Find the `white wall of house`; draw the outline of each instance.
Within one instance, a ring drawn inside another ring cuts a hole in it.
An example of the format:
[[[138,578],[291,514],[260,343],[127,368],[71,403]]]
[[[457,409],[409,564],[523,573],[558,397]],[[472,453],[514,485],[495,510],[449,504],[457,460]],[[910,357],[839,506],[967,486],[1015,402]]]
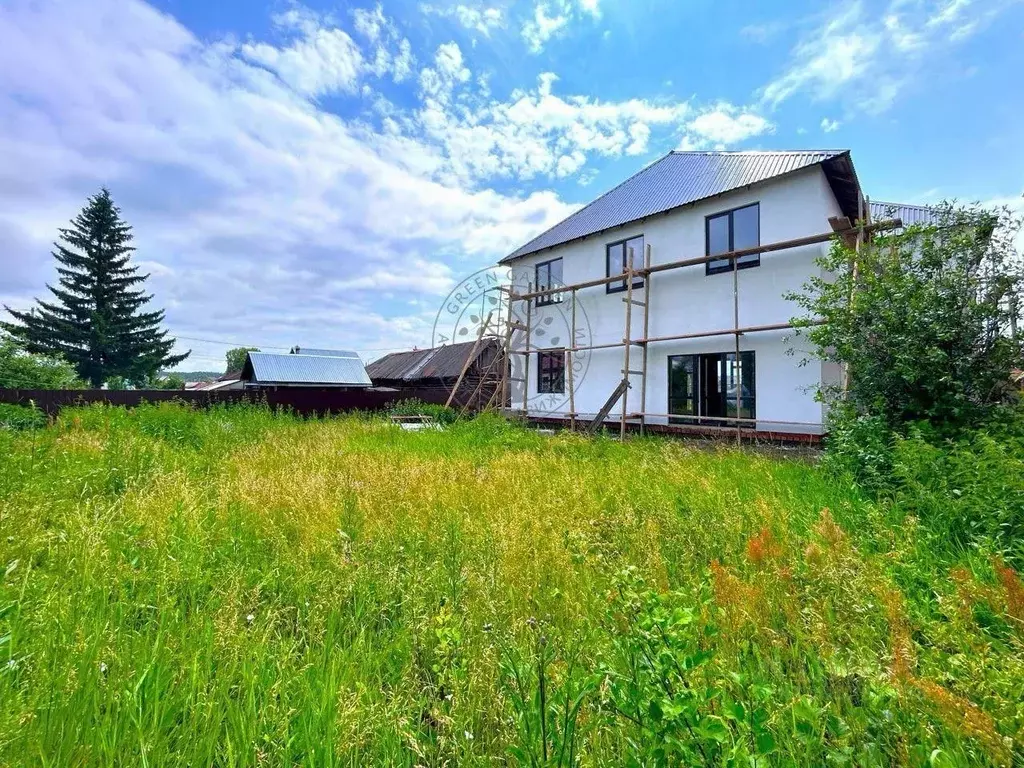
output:
[[[760,208],[760,242],[764,244],[830,232],[829,217],[840,215],[840,209],[821,169],[816,166],[648,219],[525,257],[512,264],[518,285],[534,279],[535,264],[562,257],[563,283],[571,284],[606,276],[606,244],[641,235],[650,247],[652,265],[705,255],[705,220],[707,216],[757,202]],[[740,350],[755,352],[756,411],[760,429],[815,433],[818,429],[798,424],[780,425],[767,422],[801,422],[820,425],[824,413],[810,390],[823,379],[837,374],[819,361],[800,365],[807,354],[799,348],[788,355],[790,330],[746,334],[740,338]],[[704,264],[651,275],[649,335],[653,337],[733,328],[733,272],[706,275]],[[738,271],[740,327],[788,322],[799,310],[784,298],[786,292],[798,290],[817,268],[813,261],[829,244],[821,244],[761,255],[761,265]],[[646,412],[664,414],[668,411],[668,355],[734,351],[735,336],[724,335],[701,339],[653,343],[649,347]],[[624,293],[607,293],[604,285],[578,291],[578,317],[587,319],[589,344],[611,343],[622,339],[625,321]],[[623,349],[591,350],[586,375],[575,382],[576,413],[597,413],[622,377]],[[552,397],[537,394],[536,356],[532,357],[527,385],[530,412],[556,415],[570,411],[568,401],[552,406]],[[543,327],[545,316],[567,313],[568,299],[561,306],[533,308],[532,327]],[[627,411],[639,411],[640,376],[633,375]],[[642,308],[634,306],[631,338],[643,338]],[[512,384],[512,407],[521,407],[523,394],[521,382]],[[640,368],[640,347],[632,347],[630,369]],[[531,334],[531,348],[549,347],[544,338]],[[643,289],[635,289],[633,298],[642,299]],[[644,255],[635,254],[639,265]]]

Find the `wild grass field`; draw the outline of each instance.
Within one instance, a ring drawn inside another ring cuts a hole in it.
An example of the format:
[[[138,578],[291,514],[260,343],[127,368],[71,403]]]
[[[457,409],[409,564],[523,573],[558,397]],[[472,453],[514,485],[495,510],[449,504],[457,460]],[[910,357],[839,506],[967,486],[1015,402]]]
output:
[[[413,434],[365,417],[303,421],[253,408],[198,412],[166,405],[127,411],[111,408],[70,410],[48,428],[0,434],[0,764],[54,766],[441,765],[1021,765],[1024,755],[1024,586],[994,546],[949,544],[905,504],[870,502],[808,461],[652,439],[627,442],[536,434],[489,417]]]

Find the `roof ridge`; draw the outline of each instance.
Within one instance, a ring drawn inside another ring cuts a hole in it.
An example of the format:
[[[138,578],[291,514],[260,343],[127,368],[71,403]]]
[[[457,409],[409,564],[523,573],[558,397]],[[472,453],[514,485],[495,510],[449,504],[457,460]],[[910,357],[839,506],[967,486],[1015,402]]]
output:
[[[659,164],[676,152],[671,151],[651,163],[645,166],[599,196],[542,232],[523,245],[517,248],[508,256],[504,257],[503,261],[529,245],[597,203],[633,179]]]
[[[668,154],[681,155],[687,154],[694,155],[760,155],[783,154],[818,154],[831,153],[840,154],[851,151],[849,149],[831,148],[823,148],[819,149],[782,149],[760,150],[673,150]]]

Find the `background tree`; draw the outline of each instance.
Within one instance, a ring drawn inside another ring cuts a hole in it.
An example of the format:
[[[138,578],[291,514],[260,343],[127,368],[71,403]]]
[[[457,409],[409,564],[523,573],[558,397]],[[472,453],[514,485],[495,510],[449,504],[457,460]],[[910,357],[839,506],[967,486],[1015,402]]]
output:
[[[53,253],[58,262],[59,287],[47,286],[56,301],[37,300],[36,308],[23,312],[7,309],[17,322],[0,324],[31,353],[61,356],[73,364],[80,377],[96,388],[115,376],[134,383],[141,383],[152,377],[162,368],[173,366],[187,358],[188,354],[176,355],[170,354],[175,342],[159,329],[164,317],[163,311],[142,311],[152,297],[139,288],[149,276],[138,274],[138,268],[129,263],[133,252],[131,227],[122,221],[107,189],[90,198],[68,228],[62,228]]]
[[[0,333],[0,388],[29,389],[64,389],[79,388],[83,385],[78,379],[74,367],[64,360],[56,357],[28,353],[16,340]]]
[[[240,371],[245,365],[247,353],[251,351],[256,352],[261,351],[257,348],[253,347],[241,347],[228,350],[226,354],[226,372],[233,372]]]

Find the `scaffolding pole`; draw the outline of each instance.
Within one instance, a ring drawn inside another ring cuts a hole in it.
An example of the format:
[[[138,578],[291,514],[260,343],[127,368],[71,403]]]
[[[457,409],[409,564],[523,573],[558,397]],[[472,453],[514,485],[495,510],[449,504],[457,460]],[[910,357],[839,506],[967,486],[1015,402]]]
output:
[[[737,261],[744,256],[780,251],[828,242],[837,237],[856,238],[858,252],[863,241],[872,232],[892,230],[903,226],[899,218],[872,223],[865,198],[861,198],[859,205],[860,216],[855,227],[846,219],[832,219],[834,231],[708,256],[696,257],[653,265],[651,261],[651,245],[645,245],[643,268],[635,268],[633,250],[629,249],[626,266],[622,274],[538,290],[529,282],[525,293],[517,293],[509,287],[509,308],[510,330],[505,339],[506,359],[510,361],[512,354],[524,354],[523,403],[524,417],[529,415],[528,393],[532,323],[532,300],[569,291],[571,298],[571,344],[565,349],[568,366],[570,428],[576,427],[575,377],[573,371],[574,355],[583,351],[623,347],[623,379],[602,410],[604,419],[621,391],[620,438],[625,439],[627,419],[638,418],[641,435],[645,431],[647,416],[661,416],[647,412],[646,385],[649,357],[648,347],[650,343],[733,335],[735,359],[733,369],[736,387],[734,419],[723,419],[735,423],[737,443],[742,439],[742,424],[773,423],[768,419],[742,419],[742,376],[740,358],[740,337],[745,334],[790,329],[794,326],[789,322],[740,327]],[[650,276],[654,273],[704,264],[729,258],[733,264],[733,328],[650,337]],[[609,284],[625,281],[626,296],[623,300],[626,306],[625,331],[622,341],[581,346],[576,341],[577,307],[577,291]],[[628,408],[629,377],[635,373],[641,376],[640,410],[639,414],[630,414]],[[644,306],[643,339],[632,339],[632,308],[634,304]],[[514,301],[527,301],[525,326],[511,321]],[[525,331],[524,352],[511,351],[512,329]],[[638,275],[644,277],[644,302],[633,300],[633,282]],[[635,345],[642,348],[641,370],[630,370],[631,348]],[[504,401],[510,377],[503,372],[501,392]],[[811,324],[823,324],[824,320],[814,320]],[[854,281],[857,267],[855,258]]]
[[[524,418],[528,417],[529,412],[528,405],[528,396],[530,365],[530,349],[531,317],[532,301],[527,300],[526,311],[524,358],[523,391],[523,414]],[[527,285],[529,290],[530,284]]]
[[[568,370],[569,402],[570,411],[569,415],[570,419],[570,430],[575,431],[576,425],[575,390],[573,349],[576,343],[576,289],[571,290],[571,312],[570,343],[566,351]]]
[[[647,387],[646,382],[648,370],[648,344],[644,342],[641,346],[642,354],[641,369],[640,409],[641,413],[639,431],[641,436],[645,435],[646,421],[646,397]],[[649,326],[651,286],[651,281],[649,271],[644,278],[643,325],[643,338],[647,338],[649,334]],[[644,266],[645,270],[649,270],[651,266],[651,245],[645,243]]]
[[[629,247],[627,254],[627,262],[625,272],[626,276],[625,325],[623,340],[623,377],[628,382],[630,375],[631,331],[631,326],[633,299],[633,276],[634,254],[633,248]],[[626,430],[626,419],[628,407],[628,395],[629,387],[623,389],[620,422],[620,440],[625,440]]]

